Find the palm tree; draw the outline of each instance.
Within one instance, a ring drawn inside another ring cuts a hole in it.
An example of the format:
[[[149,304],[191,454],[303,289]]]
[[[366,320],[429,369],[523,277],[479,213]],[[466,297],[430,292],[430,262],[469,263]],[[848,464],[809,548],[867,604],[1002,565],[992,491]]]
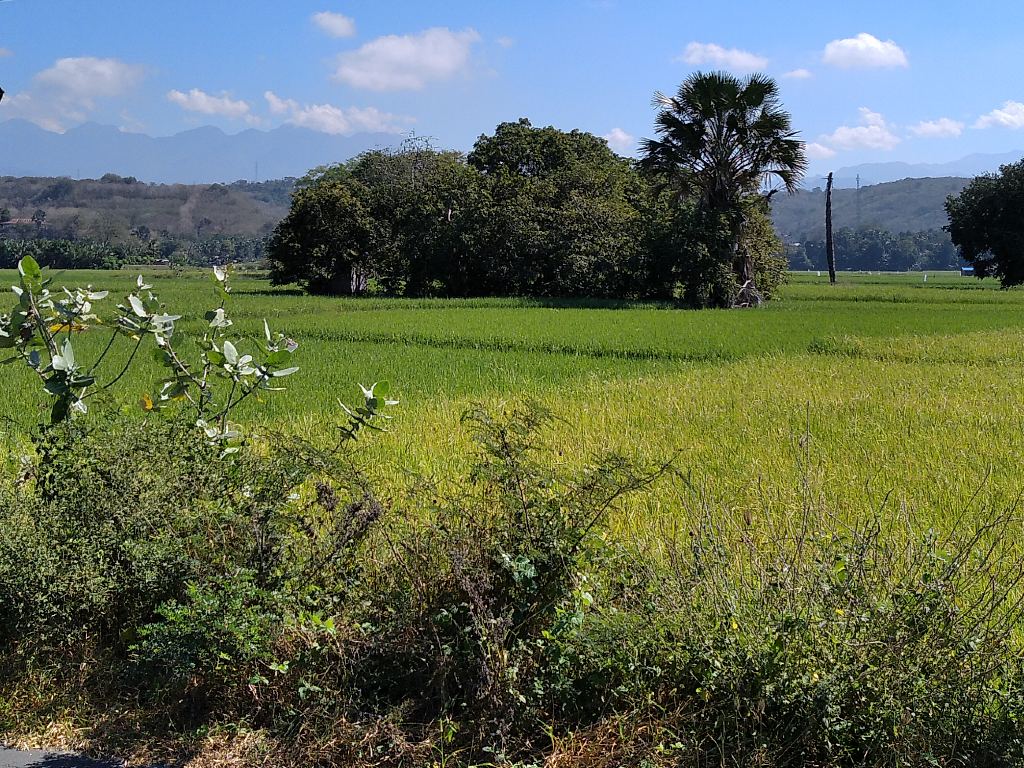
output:
[[[726,72],[697,73],[687,78],[672,97],[656,92],[653,104],[659,110],[655,120],[656,138],[641,141],[641,168],[655,175],[678,196],[694,198],[710,232],[723,231],[708,247],[718,258],[731,266],[741,286],[754,288],[753,255],[739,252],[746,212],[762,187],[776,181],[788,192],[794,192],[807,167],[804,144],[792,129],[790,115],[782,107],[776,82],[764,74],[753,74],[742,80]]]

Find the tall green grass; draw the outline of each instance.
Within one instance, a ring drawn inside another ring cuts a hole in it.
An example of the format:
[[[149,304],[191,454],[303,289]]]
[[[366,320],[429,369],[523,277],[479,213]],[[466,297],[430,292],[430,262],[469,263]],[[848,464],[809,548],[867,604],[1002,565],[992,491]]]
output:
[[[309,435],[324,434],[340,416],[338,393],[358,394],[355,384],[387,379],[402,401],[391,432],[367,447],[383,477],[406,468],[433,474],[452,470],[463,454],[457,414],[474,402],[498,403],[532,397],[550,406],[570,427],[558,432],[566,462],[608,446],[654,459],[676,454],[682,477],[639,499],[624,526],[650,530],[682,514],[698,490],[737,515],[768,522],[794,508],[810,481],[837,512],[854,515],[886,505],[902,505],[939,522],[968,505],[978,514],[1012,504],[1024,488],[1019,469],[1024,453],[1024,293],[999,290],[988,282],[945,275],[842,275],[837,287],[811,274],[796,275],[777,300],[759,311],[683,311],[652,303],[542,301],[517,299],[454,300],[331,299],[272,289],[264,280],[239,277],[229,309],[239,332],[259,343],[263,318],[300,342],[299,373],[288,380],[288,391],[249,406],[238,415]],[[200,330],[202,313],[215,301],[205,274],[154,273],[151,282],[170,310],[185,316],[179,326],[182,337]],[[14,435],[32,425],[46,402],[27,372],[13,365],[2,369],[1,429]],[[128,409],[153,388],[161,370],[145,356],[136,372],[119,383],[116,398]],[[134,277],[124,273],[68,272],[53,274],[55,285],[91,283],[113,291],[110,301],[131,289]],[[79,355],[87,357],[106,342],[106,330],[94,329],[78,340]],[[113,375],[124,361],[125,351],[110,358],[101,374]]]

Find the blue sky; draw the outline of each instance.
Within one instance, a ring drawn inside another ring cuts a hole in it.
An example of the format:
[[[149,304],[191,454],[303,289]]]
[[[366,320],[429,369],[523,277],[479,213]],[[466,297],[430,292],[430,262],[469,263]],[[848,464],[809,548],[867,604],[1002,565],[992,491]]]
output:
[[[0,84],[7,92],[0,118],[23,117],[55,131],[89,120],[159,136],[210,123],[230,132],[292,123],[339,134],[376,130],[432,136],[440,146],[464,149],[499,122],[526,116],[536,124],[583,129],[608,137],[614,148],[628,154],[638,138],[651,134],[653,91],[671,91],[695,69],[762,70],[779,79],[785,104],[809,146],[814,172],[861,162],[894,160],[941,162],[973,153],[1024,150],[1024,2],[901,0],[825,3],[800,0],[693,2],[650,0],[555,0],[412,2],[268,0],[0,0]]]

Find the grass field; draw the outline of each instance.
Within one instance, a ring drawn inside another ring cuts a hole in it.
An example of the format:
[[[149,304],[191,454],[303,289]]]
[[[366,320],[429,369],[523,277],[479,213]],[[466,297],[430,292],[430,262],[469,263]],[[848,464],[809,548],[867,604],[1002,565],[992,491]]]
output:
[[[698,503],[771,524],[798,512],[808,491],[842,516],[898,509],[941,526],[966,508],[978,516],[1010,506],[1024,490],[1024,292],[998,290],[996,284],[947,274],[843,275],[835,288],[814,273],[795,274],[776,301],[758,311],[681,311],[658,305],[500,300],[349,300],[313,298],[273,289],[264,281],[239,277],[229,309],[240,335],[261,339],[262,319],[299,341],[298,374],[288,380],[288,389],[238,415],[308,434],[323,432],[341,417],[336,397],[358,400],[357,384],[387,379],[402,401],[389,434],[373,439],[364,450],[382,483],[398,482],[406,470],[442,474],[464,463],[466,439],[458,415],[472,403],[500,404],[527,397],[546,403],[563,421],[552,442],[570,463],[607,448],[655,460],[675,454],[679,475],[633,503],[619,523],[623,531],[650,531],[685,516]],[[216,302],[207,276],[159,273],[150,280],[170,311],[187,319],[178,325],[183,336],[200,330],[202,312]],[[0,412],[11,434],[31,425],[45,399],[23,369],[4,367]],[[89,284],[112,291],[106,312],[132,287],[134,277],[123,273],[69,272],[53,274],[56,286]],[[135,404],[160,371],[147,357],[138,372],[117,386],[124,404]],[[89,331],[77,346],[80,359],[107,342],[104,331]],[[108,376],[116,372],[124,356],[106,363]]]

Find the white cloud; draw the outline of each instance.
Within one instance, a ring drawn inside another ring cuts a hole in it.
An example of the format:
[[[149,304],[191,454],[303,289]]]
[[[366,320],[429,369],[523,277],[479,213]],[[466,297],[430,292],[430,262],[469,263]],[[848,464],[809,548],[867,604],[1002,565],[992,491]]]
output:
[[[167,99],[187,111],[236,119],[244,118],[250,114],[250,105],[243,100],[232,99],[227,93],[223,93],[219,96],[209,94],[197,88],[193,88],[187,93],[177,90],[172,90],[167,93]]]
[[[861,33],[852,38],[839,39],[829,42],[824,49],[823,60],[826,64],[846,69],[861,68],[880,68],[907,67],[909,63],[905,51],[892,40],[883,41],[867,33]]]
[[[805,145],[805,151],[808,158],[812,160],[821,160],[830,158],[836,155],[836,151],[818,142],[810,142]]]
[[[0,47],[0,58],[3,58],[13,56],[13,51],[7,48]]]
[[[341,54],[338,59],[338,66],[334,76],[336,80],[358,88],[379,91],[420,90],[430,82],[448,79],[466,68],[469,62],[472,46],[480,40],[479,34],[471,28],[456,32],[446,28],[432,28],[415,35],[389,35],[372,40],[356,50]]]
[[[860,125],[854,126],[841,126],[830,134],[819,137],[819,143],[834,150],[867,149],[890,150],[900,143],[900,139],[892,130],[882,115],[865,107],[860,107]]]
[[[297,101],[290,99],[283,99],[279,97],[273,92],[268,90],[263,94],[268,104],[269,108],[272,114],[283,114],[300,109]]]
[[[925,138],[953,138],[958,137],[963,133],[964,127],[964,123],[943,117],[935,120],[927,121],[922,121],[915,125],[909,127],[909,131],[914,135]]]
[[[95,98],[111,97],[122,95],[140,82],[145,72],[141,66],[127,64],[117,59],[109,58],[80,57],[58,59],[53,66],[36,74],[33,79],[34,84],[43,89],[49,89],[84,104],[91,104]]]
[[[508,49],[514,46],[516,42],[514,38],[507,36],[500,36],[494,41],[502,48]]]
[[[711,65],[741,72],[745,72],[763,69],[769,64],[767,59],[753,53],[734,48],[728,49],[716,44],[708,43],[691,42],[687,46],[682,55],[677,59],[685,63],[698,66],[703,65]]]
[[[264,95],[272,114],[287,115],[286,122],[320,132],[335,135],[348,135],[363,132],[401,133],[406,124],[413,122],[413,118],[383,112],[374,107],[354,107],[342,108],[328,104],[300,105],[296,100],[281,98],[271,91],[266,91]]]
[[[783,78],[792,79],[809,79],[813,77],[813,73],[807,69],[801,68],[786,72],[782,76]]]
[[[55,105],[49,104],[44,100],[37,99],[31,91],[25,91],[5,98],[2,105],[4,118],[24,118],[49,131],[62,133],[69,125],[82,122],[88,118],[88,112],[72,107],[62,107],[55,110]]]
[[[353,37],[356,33],[355,23],[354,20],[339,13],[324,11],[313,14],[311,18],[314,24],[331,37],[340,38]]]
[[[632,135],[620,128],[616,127],[603,136],[612,150],[621,155],[631,155],[636,151],[637,147],[636,137]]]
[[[50,131],[63,131],[70,125],[85,121],[96,108],[98,100],[114,98],[125,95],[140,83],[146,74],[143,67],[112,58],[77,57],[59,59],[50,67],[35,74],[29,88],[4,102],[5,117],[23,117]]]
[[[996,126],[1013,129],[1019,129],[1024,128],[1024,103],[1013,101],[1005,101],[1002,107],[982,116],[975,122],[974,127],[983,129]]]

